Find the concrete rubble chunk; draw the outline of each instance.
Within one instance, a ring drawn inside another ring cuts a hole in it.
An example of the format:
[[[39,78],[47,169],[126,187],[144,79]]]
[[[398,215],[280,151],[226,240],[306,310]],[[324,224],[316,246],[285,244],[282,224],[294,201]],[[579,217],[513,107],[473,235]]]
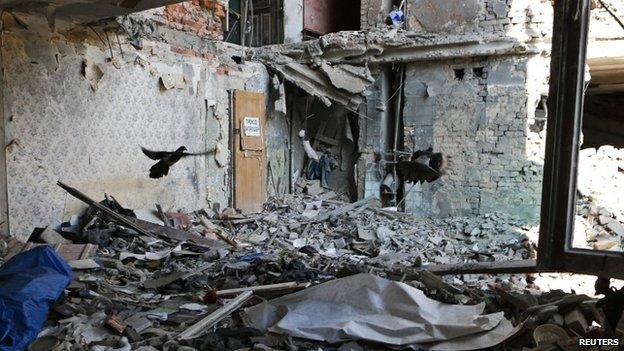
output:
[[[46,227],[40,235],[41,239],[45,242],[49,244],[70,244],[73,242],[71,241],[66,239],[57,232],[49,227]]]
[[[613,221],[608,222],[606,226],[613,234],[622,237],[624,237],[624,226],[618,221],[613,220]]]
[[[83,63],[83,75],[89,83],[93,92],[95,92],[98,90],[99,84],[104,75],[104,71],[102,69],[100,65],[90,60],[85,60]]]

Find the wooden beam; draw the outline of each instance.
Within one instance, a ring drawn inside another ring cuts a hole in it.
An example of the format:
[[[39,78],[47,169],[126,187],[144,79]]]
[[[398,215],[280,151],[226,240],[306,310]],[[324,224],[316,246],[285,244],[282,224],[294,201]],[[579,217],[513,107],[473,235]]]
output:
[[[280,292],[287,292],[304,289],[310,286],[312,284],[308,283],[288,282],[284,283],[265,285],[248,287],[232,289],[224,290],[217,291],[217,296],[222,297],[235,296],[241,293],[249,291],[253,292],[255,294],[269,293]]]
[[[226,237],[221,231],[221,229],[216,226],[211,224],[204,216],[200,215],[199,218],[201,223],[205,228],[205,229],[211,233],[213,233],[219,238],[231,246],[235,249],[238,249],[238,244],[234,241]]]
[[[452,264],[430,265],[421,267],[421,270],[426,270],[437,275],[458,274],[499,274],[522,273],[538,273],[537,265],[535,260],[516,260],[514,261],[488,262],[475,262]]]
[[[201,336],[205,333],[209,331],[210,328],[242,306],[250,296],[254,295],[252,291],[246,291],[230,301],[225,305],[185,330],[177,336],[177,339],[182,340],[190,340]]]

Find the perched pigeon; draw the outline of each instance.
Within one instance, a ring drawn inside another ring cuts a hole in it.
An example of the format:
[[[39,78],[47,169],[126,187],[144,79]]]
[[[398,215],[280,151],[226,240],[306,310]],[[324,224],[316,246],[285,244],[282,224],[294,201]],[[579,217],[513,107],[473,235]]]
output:
[[[184,146],[180,146],[177,150],[172,152],[168,151],[152,151],[141,147],[143,153],[151,159],[159,161],[150,168],[150,178],[157,179],[167,175],[171,166],[172,166],[182,158],[189,156],[199,156],[214,153],[215,151],[213,150],[201,153],[187,153],[187,148]]]
[[[448,157],[440,153],[434,153],[431,147],[426,150],[419,150],[414,153],[409,161],[405,160],[399,161],[397,165],[397,171],[399,178],[403,181],[415,183],[432,182],[440,178],[441,175],[445,174],[448,167]]]

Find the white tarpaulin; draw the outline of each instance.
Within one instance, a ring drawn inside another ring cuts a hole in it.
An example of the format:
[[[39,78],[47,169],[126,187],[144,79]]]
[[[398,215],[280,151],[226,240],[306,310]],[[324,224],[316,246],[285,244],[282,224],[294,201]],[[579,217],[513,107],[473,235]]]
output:
[[[249,325],[264,331],[286,334],[296,337],[335,343],[351,340],[366,340],[396,346],[407,346],[416,344],[435,350],[468,350],[493,346],[505,340],[515,332],[510,322],[505,319],[502,312],[482,316],[484,304],[469,306],[444,304],[426,297],[423,292],[406,284],[385,279],[369,274],[358,274],[319,285],[257,305],[246,310],[246,317]]]

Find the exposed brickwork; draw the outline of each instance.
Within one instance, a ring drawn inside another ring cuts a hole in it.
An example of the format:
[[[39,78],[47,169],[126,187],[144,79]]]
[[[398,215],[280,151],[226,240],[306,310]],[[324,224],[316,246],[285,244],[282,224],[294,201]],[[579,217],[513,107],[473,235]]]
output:
[[[226,9],[222,2],[217,0],[193,0],[177,4],[165,6],[164,14],[167,24],[175,29],[192,32],[200,36],[204,36],[213,39],[222,39],[223,35],[222,28],[222,22],[225,18],[226,14]]]
[[[382,12],[382,8],[383,0],[361,0],[361,5],[360,9],[361,13],[360,22],[361,29],[368,29],[376,27],[383,25],[384,14]]]
[[[538,134],[529,130],[529,99],[539,87],[529,85],[529,58],[511,57],[483,61],[439,62],[411,66],[408,71],[410,93],[406,95],[405,137],[407,149],[419,149],[431,147],[452,157],[451,171],[442,182],[415,187],[411,192],[406,203],[409,210],[422,215],[441,214],[478,214],[498,211],[519,214],[535,218],[539,210],[542,171],[542,164],[533,156],[542,154],[543,141]]]
[[[476,58],[460,58],[453,60],[441,60],[432,55],[429,61],[409,64],[407,68],[404,95],[404,150],[416,150],[431,147],[452,157],[451,171],[438,182],[421,185],[406,184],[404,191],[409,192],[405,202],[407,211],[424,216],[472,215],[494,212],[503,212],[535,218],[539,215],[544,151],[544,130],[535,127],[535,109],[540,97],[547,92],[549,58],[545,55],[524,53],[519,55],[498,56],[486,55]],[[450,34],[484,38],[483,51],[489,50],[487,41],[499,37],[538,47],[548,37],[552,27],[552,6],[548,0],[409,0],[408,23],[410,29],[443,38]],[[368,6],[362,6],[362,23],[373,27],[379,23],[378,10],[381,0],[364,0]],[[377,186],[381,178],[367,168],[365,190],[370,191]],[[373,120],[362,121],[374,130],[381,121],[381,114],[369,110],[367,114],[378,116]],[[368,103],[375,105],[375,90]],[[376,142],[375,136],[367,136],[367,142]]]

